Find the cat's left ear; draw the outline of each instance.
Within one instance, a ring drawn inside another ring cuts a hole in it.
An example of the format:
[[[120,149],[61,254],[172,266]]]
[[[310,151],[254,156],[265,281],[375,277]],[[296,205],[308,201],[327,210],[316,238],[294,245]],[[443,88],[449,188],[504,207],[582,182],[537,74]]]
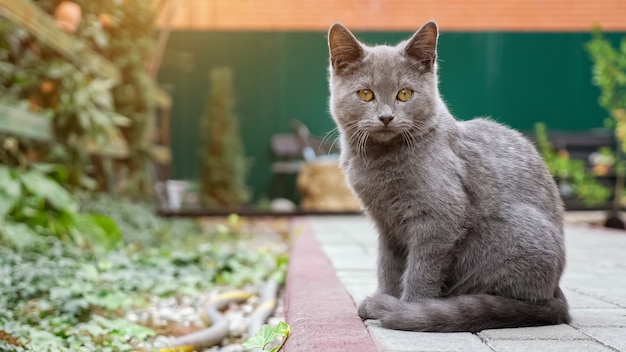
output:
[[[364,54],[362,46],[350,31],[345,27],[339,23],[335,23],[330,27],[328,35],[328,40],[331,64],[333,69],[337,72],[346,72],[351,65],[361,60]]]
[[[406,45],[404,51],[407,56],[415,60],[421,68],[427,71],[432,71],[436,60],[437,53],[436,51],[439,31],[437,25],[434,21],[429,21],[420,28],[411,38]]]

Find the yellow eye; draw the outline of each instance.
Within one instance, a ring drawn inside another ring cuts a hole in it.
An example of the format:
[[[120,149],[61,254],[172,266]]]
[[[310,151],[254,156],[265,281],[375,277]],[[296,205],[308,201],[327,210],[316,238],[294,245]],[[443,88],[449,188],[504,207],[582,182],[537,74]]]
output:
[[[362,89],[357,92],[357,93],[360,99],[366,102],[368,102],[374,99],[374,92],[369,89]]]
[[[397,94],[397,99],[403,102],[405,102],[407,101],[412,97],[413,91],[407,88],[403,88],[405,89],[401,89]]]

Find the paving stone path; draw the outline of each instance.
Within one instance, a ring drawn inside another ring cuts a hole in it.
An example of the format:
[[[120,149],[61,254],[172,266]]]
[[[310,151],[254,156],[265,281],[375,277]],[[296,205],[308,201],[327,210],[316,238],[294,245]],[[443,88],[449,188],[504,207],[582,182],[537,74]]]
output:
[[[561,285],[569,301],[573,320],[570,325],[564,325],[528,328],[487,330],[477,333],[426,333],[386,330],[373,322],[367,322],[367,328],[376,346],[379,351],[501,351],[513,352],[542,351],[626,351],[626,232],[568,224],[566,228],[568,263]],[[376,290],[376,234],[370,221],[361,216],[346,217],[311,217],[307,219],[323,251],[327,255],[339,278],[356,303]]]

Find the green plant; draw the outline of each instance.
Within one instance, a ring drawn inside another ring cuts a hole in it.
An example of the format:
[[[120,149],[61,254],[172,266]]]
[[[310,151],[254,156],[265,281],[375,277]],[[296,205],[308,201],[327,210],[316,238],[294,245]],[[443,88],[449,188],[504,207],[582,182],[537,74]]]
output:
[[[88,351],[101,352],[142,350],[151,345],[155,332],[149,326],[142,326],[126,320],[127,312],[143,308],[156,297],[170,297],[183,300],[200,297],[209,290],[244,287],[254,283],[265,282],[269,276],[284,269],[285,259],[274,252],[254,248],[239,241],[225,242],[218,240],[219,234],[200,230],[177,220],[153,219],[132,223],[131,218],[150,216],[149,208],[142,204],[128,205],[116,209],[114,201],[107,197],[98,207],[112,206],[109,214],[127,212],[125,231],[137,231],[152,232],[161,241],[150,241],[142,246],[130,241],[128,246],[122,246],[107,252],[84,251],[69,242],[64,242],[53,236],[36,236],[34,242],[29,238],[19,244],[0,231],[0,351]],[[146,236],[136,236],[137,241]]]
[[[549,171],[553,177],[559,180],[561,186],[568,185],[572,190],[575,195],[587,205],[595,205],[604,203],[610,196],[609,190],[598,181],[591,171],[586,169],[584,161],[571,159],[565,150],[557,151],[548,140],[545,123],[538,123],[534,126],[539,150]]]
[[[230,68],[218,68],[211,70],[210,79],[211,88],[208,103],[208,110],[202,123],[204,144],[200,152],[201,156],[201,177],[200,181],[201,201],[207,208],[216,208],[237,209],[250,198],[245,185],[246,167],[246,161],[241,140],[238,120],[233,111],[235,101],[234,94],[233,74]]]
[[[29,241],[36,241],[38,235],[53,236],[66,241],[70,241],[83,248],[98,248],[111,249],[119,243],[121,235],[114,222],[107,217],[97,214],[79,213],[78,204],[71,194],[66,190],[54,179],[44,171],[59,175],[65,174],[59,166],[50,165],[36,166],[28,170],[22,170],[0,165],[0,221],[4,235],[18,243],[25,244]]]
[[[610,116],[611,124],[614,128],[618,146],[616,153],[615,170],[617,178],[615,186],[613,208],[615,214],[621,203],[624,191],[624,184],[626,177],[626,166],[623,159],[623,154],[626,150],[626,37],[622,38],[619,48],[614,47],[611,42],[604,37],[600,28],[596,26],[592,33],[593,38],[585,45],[593,63],[592,72],[592,83],[598,87],[601,93],[598,101],[599,105],[606,109]]]
[[[44,115],[51,119],[55,137],[55,146],[40,151],[39,160],[62,163],[67,166],[69,172],[66,182],[72,186],[95,187],[94,183],[86,177],[94,169],[88,153],[92,148],[107,149],[109,141],[122,134],[129,145],[129,157],[124,167],[128,171],[127,190],[142,191],[151,190],[145,165],[151,158],[147,135],[150,129],[149,123],[157,95],[145,65],[155,46],[154,33],[155,7],[153,2],[141,0],[107,1],[73,0],[82,8],[82,19],[74,35],[85,42],[96,52],[112,62],[121,71],[121,82],[114,84],[111,80],[99,77],[72,63],[20,27],[0,17],[0,94],[2,102]],[[34,3],[52,15],[59,0],[38,0]]]
[[[264,324],[260,330],[256,334],[245,341],[242,346],[248,349],[253,349],[258,348],[264,351],[277,352],[281,350],[286,342],[291,331],[291,327],[287,324],[283,322],[279,322],[277,326],[273,327],[268,324]],[[265,348],[279,338],[280,338],[280,344],[268,350]]]
[[[19,247],[4,244],[0,249],[0,266],[3,279],[0,283],[0,289],[3,293],[0,297],[0,325],[5,334],[12,337],[12,342],[18,342],[24,349],[17,349],[15,343],[9,344],[0,338],[0,351],[75,351],[85,349],[92,351],[130,351],[134,339],[142,339],[155,334],[151,330],[116,317],[115,311],[134,302],[132,292],[120,285],[129,285],[125,273],[108,267],[103,259],[84,252],[53,237],[40,238],[44,245],[36,246],[32,243]]]
[[[157,13],[155,3],[151,1],[139,0],[109,1],[76,0],[84,10],[86,19],[79,28],[80,35],[93,44],[95,49],[119,68],[122,75],[122,81],[112,88],[111,92],[115,106],[115,111],[129,119],[132,123],[121,126],[121,131],[129,145],[129,159],[125,166],[128,171],[129,177],[127,185],[122,191],[127,194],[132,193],[151,193],[153,185],[147,172],[148,168],[146,164],[152,161],[150,146],[152,141],[149,133],[153,127],[150,123],[155,109],[157,92],[147,67],[156,47],[156,41],[154,36]]]
[[[128,245],[147,247],[157,246],[165,241],[182,238],[191,233],[198,233],[202,232],[197,223],[188,219],[167,219],[157,216],[154,204],[126,198],[112,196],[105,194],[94,194],[86,192],[79,192],[76,197],[79,201],[81,211],[105,215],[114,221],[123,235],[122,241]]]

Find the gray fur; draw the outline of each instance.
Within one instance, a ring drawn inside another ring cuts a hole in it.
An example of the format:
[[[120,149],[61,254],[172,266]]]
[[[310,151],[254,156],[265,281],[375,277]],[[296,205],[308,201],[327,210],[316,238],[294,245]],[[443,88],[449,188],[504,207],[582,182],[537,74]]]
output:
[[[555,184],[533,145],[517,132],[487,119],[459,122],[450,114],[439,93],[436,70],[437,25],[429,21],[409,40],[394,46],[367,46],[361,43],[343,26],[336,24],[329,30],[331,113],[340,130],[341,152],[340,162],[349,184],[376,225],[379,235],[378,275],[379,287],[376,293],[359,304],[359,315],[364,319],[380,319],[382,325],[389,328],[422,331],[477,331],[489,328],[558,324],[569,321],[567,302],[558,285],[565,263],[563,228],[563,207]],[[371,102],[361,101],[357,92],[361,89],[372,89],[375,97]],[[396,99],[397,92],[404,88],[412,89],[413,95],[406,103]],[[387,126],[380,121],[380,116],[394,116]]]

